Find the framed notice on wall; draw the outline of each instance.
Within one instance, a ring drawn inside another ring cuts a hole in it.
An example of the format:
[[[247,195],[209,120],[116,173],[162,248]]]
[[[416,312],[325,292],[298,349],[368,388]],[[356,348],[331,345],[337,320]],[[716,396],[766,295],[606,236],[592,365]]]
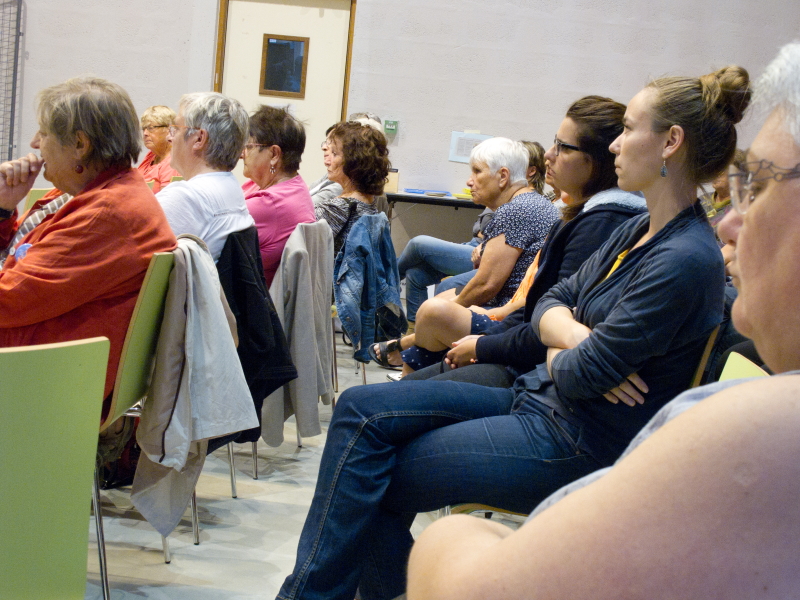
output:
[[[309,38],[268,34],[264,34],[263,43],[259,94],[295,98],[305,98],[306,77],[309,48]]]

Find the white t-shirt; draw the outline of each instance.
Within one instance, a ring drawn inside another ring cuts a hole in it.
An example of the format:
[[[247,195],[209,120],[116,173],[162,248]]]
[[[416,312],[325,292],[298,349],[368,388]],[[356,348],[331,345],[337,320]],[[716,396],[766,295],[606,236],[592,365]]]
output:
[[[228,235],[254,225],[254,221],[247,208],[241,187],[234,175],[229,172],[214,172],[197,175],[186,181],[176,181],[163,188],[156,196],[175,235],[192,234],[202,239],[206,244],[215,262],[219,257]]]

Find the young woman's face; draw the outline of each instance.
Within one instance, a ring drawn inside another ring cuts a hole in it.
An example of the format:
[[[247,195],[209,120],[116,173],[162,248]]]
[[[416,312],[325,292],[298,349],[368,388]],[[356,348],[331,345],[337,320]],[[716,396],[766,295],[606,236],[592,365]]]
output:
[[[572,119],[566,117],[562,122],[555,137],[559,143],[552,146],[545,154],[545,163],[546,167],[545,180],[547,184],[566,192],[575,200],[582,199],[583,191],[591,176],[592,168],[592,162],[588,154],[575,148],[579,148],[578,137],[578,126]]]
[[[653,131],[650,108],[655,92],[652,88],[644,88],[628,104],[623,121],[623,132],[610,146],[611,152],[617,155],[615,164],[619,188],[628,191],[643,191],[661,178],[660,174],[664,159],[664,152],[668,133],[657,133]]]

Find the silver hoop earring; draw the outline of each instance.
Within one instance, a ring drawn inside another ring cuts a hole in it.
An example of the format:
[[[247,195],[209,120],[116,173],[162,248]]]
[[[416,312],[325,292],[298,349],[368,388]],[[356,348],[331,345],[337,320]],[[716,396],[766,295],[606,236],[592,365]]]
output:
[[[668,173],[667,170],[666,161],[664,160],[663,164],[660,170],[660,175],[662,178],[666,178]]]

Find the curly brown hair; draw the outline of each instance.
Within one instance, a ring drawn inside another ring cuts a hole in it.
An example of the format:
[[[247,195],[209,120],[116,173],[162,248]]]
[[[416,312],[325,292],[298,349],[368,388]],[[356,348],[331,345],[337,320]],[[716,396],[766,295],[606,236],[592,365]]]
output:
[[[384,135],[367,125],[352,121],[337,123],[330,131],[329,137],[340,149],[343,159],[343,172],[352,182],[357,190],[362,194],[373,196],[382,194],[391,164],[388,157],[389,153]]]

